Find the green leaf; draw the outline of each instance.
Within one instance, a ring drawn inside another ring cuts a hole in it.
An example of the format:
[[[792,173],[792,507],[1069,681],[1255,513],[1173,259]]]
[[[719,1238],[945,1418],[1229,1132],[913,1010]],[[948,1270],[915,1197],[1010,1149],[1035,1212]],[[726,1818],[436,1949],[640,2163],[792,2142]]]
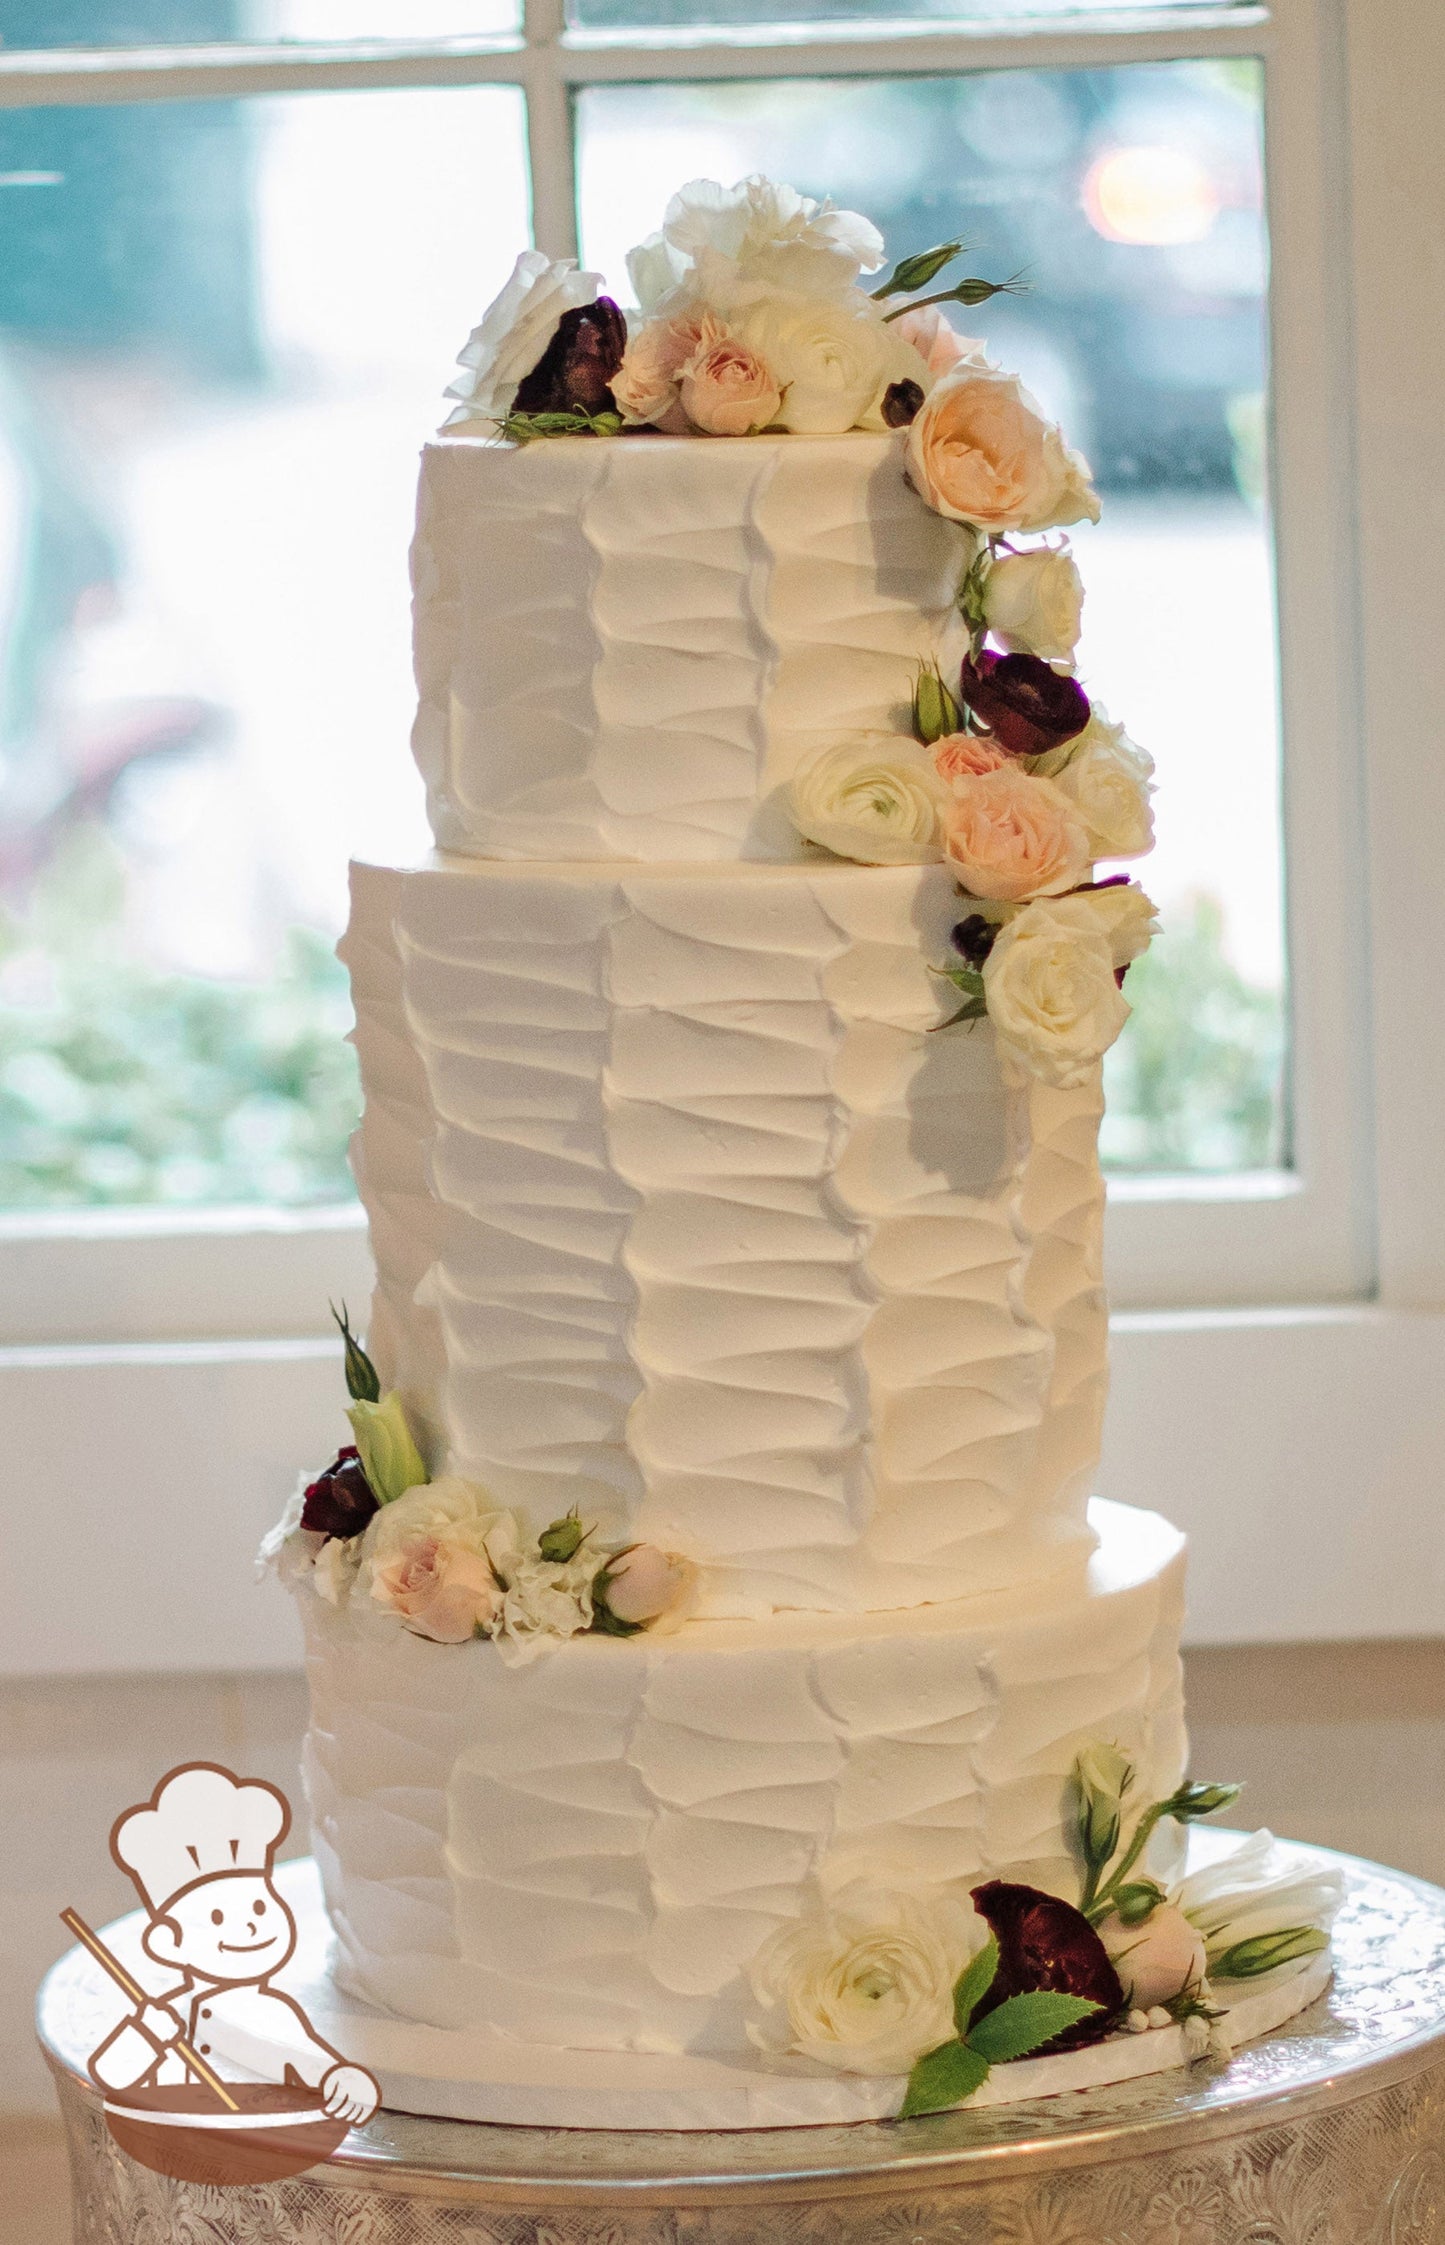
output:
[[[925,287],[957,257],[965,244],[960,237],[900,260],[888,281],[872,292],[873,301],[881,301],[898,294],[910,294]]]
[[[958,731],[962,724],[962,715],[958,704],[936,666],[921,666],[914,690],[912,712],[914,732],[921,744],[929,747],[936,741]]]
[[[339,1312],[333,1304],[329,1304],[330,1312],[343,1337],[345,1360],[345,1375],[348,1392],[353,1401],[374,1403],[379,1400],[381,1391],[378,1374],[370,1358],[350,1330],[344,1302]]]
[[[1013,2060],[1038,2049],[1083,2018],[1099,2011],[1102,2006],[1091,2000],[1051,1991],[1038,1991],[1011,1997],[970,2029],[967,2046],[990,2064]]]
[[[973,2049],[956,2040],[940,2046],[920,2059],[912,2069],[900,2117],[907,2118],[944,2110],[962,2103],[982,2085],[990,2070],[988,2061]]]
[[[987,1004],[982,998],[972,999],[956,1012],[941,1022],[934,1024],[931,1033],[952,1028],[964,1024],[971,1024],[987,1017]]]
[[[498,424],[500,437],[520,445],[541,438],[564,435],[614,436],[620,433],[623,425],[620,415],[614,412],[591,413],[579,409],[569,411],[511,412]]]
[[[1320,1927],[1300,1926],[1248,1938],[1209,1958],[1209,1971],[1212,1979],[1245,1979],[1270,1971],[1281,1965],[1322,1951],[1329,1946],[1329,1935]]]
[[[996,1977],[999,1961],[999,1947],[995,1937],[991,1934],[987,1941],[961,1973],[955,1985],[953,1998],[954,2018],[960,2036],[966,2035],[974,2012]]]

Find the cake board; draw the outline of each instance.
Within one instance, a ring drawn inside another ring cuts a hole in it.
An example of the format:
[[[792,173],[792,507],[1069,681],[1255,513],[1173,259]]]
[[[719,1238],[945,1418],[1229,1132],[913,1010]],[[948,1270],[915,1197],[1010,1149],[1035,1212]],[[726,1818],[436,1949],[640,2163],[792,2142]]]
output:
[[[42,1988],[38,2025],[68,2126],[81,2245],[440,2245],[810,2245],[1264,2245],[1438,2245],[1445,2236],[1445,1892],[1352,1858],[1331,1858],[1344,1872],[1348,1897],[1335,1931],[1333,1984],[1294,2019],[1229,2058],[1100,2088],[910,2122],[678,2132],[464,2123],[382,2111],[327,2164],[289,2182],[223,2191],[173,2182],[134,2165],[112,2145],[84,2064],[113,2007],[110,1988],[82,1950],[62,1958]]]

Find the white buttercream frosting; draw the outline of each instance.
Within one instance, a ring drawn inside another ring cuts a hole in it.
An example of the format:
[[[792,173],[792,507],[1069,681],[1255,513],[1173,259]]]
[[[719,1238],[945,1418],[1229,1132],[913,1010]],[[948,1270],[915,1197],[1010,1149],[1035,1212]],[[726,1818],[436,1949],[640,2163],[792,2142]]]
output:
[[[764,1938],[830,1888],[858,1878],[957,1893],[1000,1873],[1071,1894],[1079,1877],[1064,1840],[1069,1775],[1079,1749],[1101,1734],[1117,1741],[1136,1766],[1141,1800],[1169,1794],[1184,1770],[1178,1643],[1182,1614],[1182,1538],[1155,1515],[1099,1505],[1099,1545],[1085,1570],[990,1598],[864,1617],[782,1615],[763,1622],[697,1622],[663,1638],[572,1639],[532,1668],[508,1668],[487,1644],[439,1647],[393,1632],[356,1602],[343,1612],[306,1600],[313,1707],[306,1781],[344,1987],[400,2015],[447,2027],[487,2025],[535,2043],[650,2050],[746,2050],[744,1969]]]
[[[376,1332],[384,1378],[417,1387],[418,1417],[434,1428],[432,1466],[479,1481],[537,1528],[571,1508],[700,1563],[704,1614],[762,1614],[779,1607],[864,1611],[955,1598],[1062,1567],[1082,1547],[1105,1385],[1097,1080],[1068,1093],[1003,1078],[988,1025],[933,1034],[950,989],[932,973],[959,905],[941,867],[534,868],[455,860],[405,873],[357,866],[349,957],[368,1110],[357,1162],[380,1272]]]
[[[798,858],[804,850],[778,796],[799,763],[856,731],[905,731],[916,664],[946,650],[957,629],[951,603],[969,552],[967,534],[930,511],[905,481],[902,436],[856,433],[835,437],[555,439],[520,447],[453,438],[426,447],[412,563],[419,707],[413,739],[439,846],[450,850],[546,860]]]

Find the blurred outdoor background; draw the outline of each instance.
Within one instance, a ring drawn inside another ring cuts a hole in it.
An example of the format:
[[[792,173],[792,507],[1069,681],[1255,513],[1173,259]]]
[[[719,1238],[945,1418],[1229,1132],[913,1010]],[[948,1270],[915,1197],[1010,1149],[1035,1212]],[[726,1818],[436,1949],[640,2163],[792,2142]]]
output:
[[[344,913],[347,856],[419,851],[429,840],[407,742],[413,699],[406,564],[418,445],[436,424],[456,351],[529,235],[521,93],[491,86],[0,112],[0,1209],[338,1200],[351,1194],[343,1148],[357,1108],[344,979],[330,952]],[[1129,980],[1136,1016],[1110,1063],[1109,1160],[1122,1169],[1222,1171],[1286,1164],[1289,1148],[1273,596],[1265,459],[1267,356],[1260,88],[1253,63],[1183,63],[910,80],[605,86],[579,97],[577,122],[583,253],[625,293],[623,258],[683,179],[764,170],[872,215],[895,256],[963,232],[973,272],[1026,278],[1029,292],[970,316],[998,358],[1020,370],[1094,463],[1106,515],[1075,541],[1087,584],[1084,681],[1159,762],[1159,850],[1142,870],[1167,932]],[[3,45],[450,33],[507,28],[502,0],[269,0],[0,0]],[[756,20],[758,0],[583,0],[590,25]],[[865,12],[778,0],[773,17]]]

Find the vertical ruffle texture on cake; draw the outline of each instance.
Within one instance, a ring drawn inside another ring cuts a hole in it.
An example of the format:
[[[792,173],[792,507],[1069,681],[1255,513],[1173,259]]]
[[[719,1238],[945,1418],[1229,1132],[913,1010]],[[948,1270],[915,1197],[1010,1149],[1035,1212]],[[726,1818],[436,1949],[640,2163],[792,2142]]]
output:
[[[697,1624],[667,1639],[575,1640],[530,1669],[507,1668],[486,1647],[438,1648],[377,1627],[372,1616],[307,1601],[314,1717],[307,1758],[313,1827],[347,1984],[366,1999],[434,2025],[489,2025],[527,2041],[624,2049],[745,2051],[745,1967],[768,1934],[825,1893],[858,1879],[934,1892],[1002,1874],[1070,1893],[1078,1882],[1064,1837],[1069,1774],[1081,1748],[1106,1735],[1136,1763],[1142,1799],[1170,1793],[1185,1767],[1178,1650],[1182,1611],[1182,1539],[1157,1516],[1098,1506],[1101,1545],[1086,1576],[977,1602],[867,1618],[781,1616],[765,1623]],[[1164,1878],[1177,1866],[1161,1852],[1152,1866]]]
[[[652,438],[618,445],[563,439],[519,451],[454,439],[426,448],[412,561],[419,710],[412,740],[440,847],[506,858],[683,860],[799,857],[797,831],[771,798],[807,755],[853,732],[898,728],[916,668],[947,636],[961,554],[959,531],[930,512],[904,482],[898,439],[855,435],[842,439],[760,439],[728,444]]]
[[[415,1220],[428,1249],[377,1234],[386,1318],[406,1327],[405,1285],[415,1286],[418,1361],[443,1353],[443,1461],[541,1525],[569,1509],[699,1562],[704,1613],[761,1614],[777,1608],[863,1611],[964,1596],[1057,1569],[1082,1551],[1105,1369],[1096,1083],[1070,1093],[1003,1084],[989,1029],[930,1034],[940,1006],[926,958],[940,955],[955,906],[943,869],[745,868],[697,874],[449,866],[394,877],[358,868],[352,957],[368,1100],[375,1055],[383,1122],[364,1146],[363,1198],[405,1213],[423,1169],[431,1199]],[[426,1104],[399,1101],[384,1065],[398,997],[384,967],[392,943],[407,1036],[425,1074]]]

